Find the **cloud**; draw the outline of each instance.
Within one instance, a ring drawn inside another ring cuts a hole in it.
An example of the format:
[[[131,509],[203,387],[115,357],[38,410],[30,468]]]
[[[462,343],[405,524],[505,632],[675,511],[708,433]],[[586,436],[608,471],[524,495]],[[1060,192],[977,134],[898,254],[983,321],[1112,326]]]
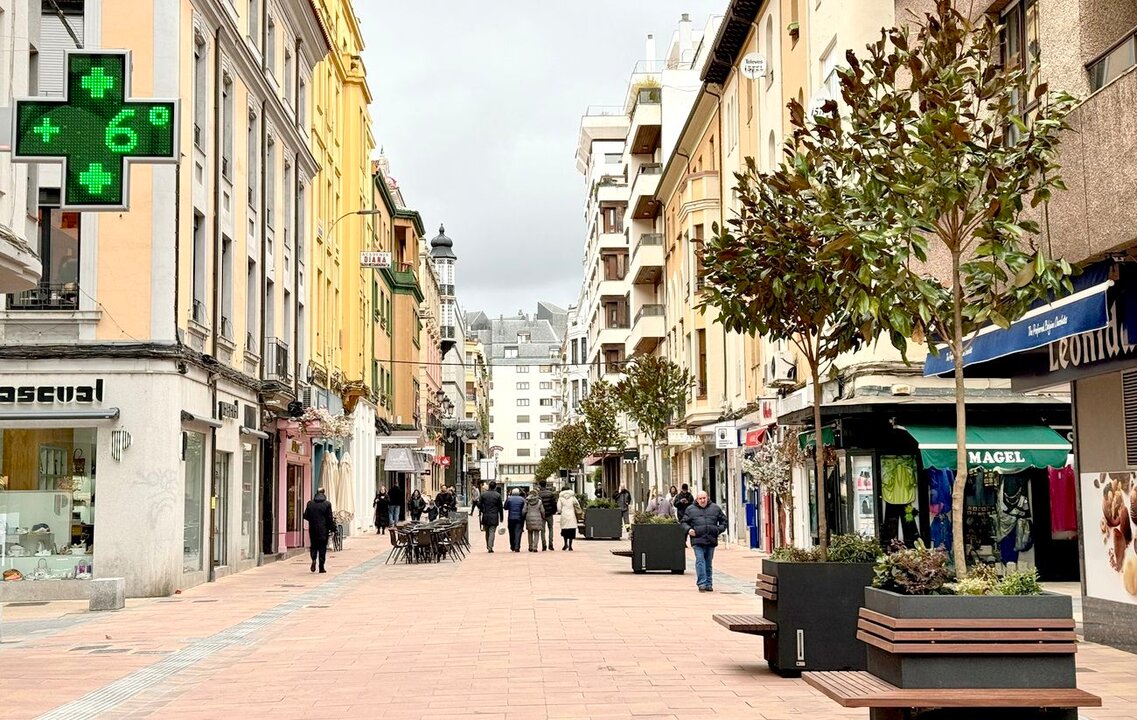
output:
[[[498,315],[532,310],[539,299],[565,306],[575,302],[583,273],[585,186],[575,167],[575,150],[581,115],[589,105],[621,104],[632,65],[643,57],[645,35],[654,33],[661,56],[681,13],[688,12],[699,29],[710,14],[723,12],[726,0],[576,0],[567,4],[523,0],[375,2],[357,2],[365,43],[364,59],[374,100],[371,113],[377,145],[383,146],[408,203],[422,214],[430,237],[443,222],[459,259],[456,288],[463,308]]]

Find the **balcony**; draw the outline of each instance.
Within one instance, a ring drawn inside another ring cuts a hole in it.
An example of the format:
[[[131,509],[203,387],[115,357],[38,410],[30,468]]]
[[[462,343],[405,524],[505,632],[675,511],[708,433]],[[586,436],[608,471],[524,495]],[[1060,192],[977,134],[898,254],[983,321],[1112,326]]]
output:
[[[617,346],[622,350],[625,346],[629,333],[626,321],[623,327],[607,325],[607,323],[599,330],[597,338],[597,346],[601,347],[608,346]]]
[[[654,284],[659,282],[662,277],[664,265],[663,237],[662,233],[642,233],[636,243],[629,267],[629,275],[632,279],[632,284]]]
[[[599,250],[620,249],[625,249],[628,245],[628,239],[624,232],[601,232],[598,237]]]
[[[720,193],[719,175],[717,171],[704,171],[688,174],[681,183],[680,188],[681,201],[678,220],[680,224],[686,222],[690,213],[701,210],[712,211],[717,211],[719,207]]]
[[[626,204],[628,199],[628,185],[621,176],[609,176],[607,175],[602,177],[595,187],[596,202],[601,203],[611,203]]]
[[[626,343],[626,352],[629,356],[650,353],[656,349],[665,336],[664,306],[660,304],[648,304],[641,307],[636,314],[631,330]]]
[[[268,382],[274,382],[286,385],[291,384],[291,376],[289,346],[286,342],[276,338],[266,338],[265,345],[264,380]]]
[[[651,155],[660,147],[661,135],[661,88],[642,88],[637,92],[635,104],[631,113],[631,126],[629,135],[631,139],[630,152],[634,154]]]
[[[78,284],[73,282],[67,283],[40,283],[35,287],[20,293],[10,295],[8,301],[8,310],[55,311],[71,311],[78,310],[80,293]]]
[[[597,290],[596,296],[601,298],[610,297],[625,297],[628,292],[628,284],[626,279],[602,279]]]
[[[658,216],[662,208],[661,204],[655,197],[659,184],[663,168],[660,163],[644,163],[640,168],[632,184],[631,197],[632,217],[641,220],[651,220]]]
[[[380,271],[387,275],[395,293],[406,294],[414,296],[418,302],[422,302],[424,298],[417,277],[416,267],[410,263],[401,262]]]

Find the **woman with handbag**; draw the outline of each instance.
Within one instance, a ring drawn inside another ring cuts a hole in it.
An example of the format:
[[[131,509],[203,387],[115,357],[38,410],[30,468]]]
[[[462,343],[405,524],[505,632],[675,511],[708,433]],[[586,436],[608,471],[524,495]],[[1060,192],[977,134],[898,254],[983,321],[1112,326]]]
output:
[[[382,534],[390,524],[389,507],[390,509],[390,500],[385,486],[380,486],[373,501],[373,505],[375,512],[375,524],[378,534]]]
[[[577,533],[578,522],[578,515],[583,514],[579,501],[571,488],[565,488],[558,496],[557,507],[560,514],[560,525],[563,542],[562,550],[573,551],[572,545]]]
[[[419,522],[422,515],[426,508],[427,503],[423,498],[421,492],[415,488],[408,502],[408,506],[412,521]]]

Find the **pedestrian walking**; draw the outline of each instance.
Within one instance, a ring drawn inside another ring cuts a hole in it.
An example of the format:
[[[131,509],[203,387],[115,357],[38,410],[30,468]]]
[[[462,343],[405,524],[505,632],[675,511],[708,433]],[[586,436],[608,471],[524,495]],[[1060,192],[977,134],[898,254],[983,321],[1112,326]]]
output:
[[[324,488],[319,488],[314,498],[309,500],[302,517],[308,524],[311,562],[310,571],[317,572],[317,566],[319,573],[326,573],[325,564],[329,537],[329,533],[335,525],[331,503],[327,499]]]
[[[538,552],[538,543],[544,537],[546,511],[541,497],[536,489],[531,489],[525,501],[525,525],[528,537],[528,552]]]
[[[427,496],[426,499],[427,504],[425,511],[429,522],[433,522],[437,520],[439,513],[437,504],[434,498]]]
[[[479,500],[482,488],[482,483],[479,482],[475,484],[472,491],[470,507],[470,513],[472,516],[476,509],[478,511]]]
[[[673,508],[668,494],[660,494],[657,488],[652,488],[647,508],[648,512],[663,517],[671,517]]]
[[[377,528],[377,533],[381,534],[390,526],[390,517],[389,513],[390,503],[389,495],[385,486],[380,486],[373,501],[373,505],[375,512],[375,524]]]
[[[696,582],[700,592],[713,592],[713,556],[719,537],[727,528],[727,518],[721,508],[716,503],[710,503],[706,491],[700,491],[696,497],[695,504],[687,508],[681,521],[681,526],[689,537],[696,561]]]
[[[402,513],[405,500],[405,494],[403,489],[396,480],[390,489],[389,494],[389,508],[390,524],[395,525],[403,518]]]
[[[678,492],[677,487],[673,485],[669,487],[668,495],[668,499],[671,505],[673,514],[675,510],[675,503],[677,498]]]
[[[438,510],[438,514],[442,517],[447,517],[450,511],[451,496],[449,487],[444,485],[436,495],[435,498],[435,503]]]
[[[525,501],[519,488],[514,488],[509,497],[505,500],[504,507],[506,513],[510,542],[510,549],[514,552],[520,552],[521,534],[524,523]]]
[[[539,488],[538,494],[545,510],[544,525],[541,531],[541,550],[555,551],[553,531],[558,502],[558,494],[548,487],[548,480],[543,479],[538,482]]]
[[[408,502],[408,508],[412,521],[416,522],[420,521],[421,516],[426,509],[427,504],[420,491],[415,488]]]
[[[573,542],[577,534],[578,522],[578,514],[583,513],[579,500],[571,488],[566,488],[560,492],[557,502],[557,508],[560,514],[560,530],[563,541],[562,550],[573,551]]]
[[[682,522],[684,511],[695,503],[695,498],[689,491],[688,484],[684,483],[681,486],[681,491],[677,494],[673,503],[676,513],[677,520]]]
[[[619,490],[613,498],[617,506],[621,512],[622,521],[625,526],[629,521],[629,508],[632,501],[632,497],[626,486],[621,485]]]
[[[497,490],[497,481],[491,481],[486,492],[480,494],[478,501],[481,527],[484,531],[487,553],[493,553],[496,534],[497,529],[501,521],[503,512],[503,502],[501,494]]]

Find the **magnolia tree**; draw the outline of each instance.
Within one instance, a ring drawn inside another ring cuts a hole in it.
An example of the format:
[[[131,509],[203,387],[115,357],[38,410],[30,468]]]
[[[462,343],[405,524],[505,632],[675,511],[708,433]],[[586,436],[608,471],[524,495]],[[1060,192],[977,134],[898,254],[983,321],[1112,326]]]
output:
[[[1049,92],[1033,73],[1000,57],[1000,28],[989,14],[974,22],[955,9],[951,0],[937,0],[934,12],[913,23],[915,37],[907,28],[886,30],[862,57],[847,53],[848,68],[839,71],[841,96],[848,115],[839,119],[836,103],[828,103],[821,118],[807,127],[795,118],[800,142],[829,154],[829,165],[850,168],[840,193],[821,194],[831,225],[826,253],[864,257],[879,281],[893,288],[889,301],[911,319],[912,331],[944,346],[954,367],[957,432],[957,464],[953,495],[952,545],[957,573],[966,574],[963,534],[963,506],[967,474],[964,360],[969,335],[987,324],[1006,327],[1039,301],[1072,291],[1069,264],[1052,258],[1037,242],[1041,230],[1029,209],[1047,203],[1053,189],[1063,189],[1056,162],[1059,139],[1074,101],[1068,94]],[[944,281],[925,275],[921,265],[933,251],[951,258],[951,271]],[[856,310],[881,320],[883,310],[857,298]],[[890,328],[905,330],[891,318],[883,318]],[[880,257],[882,243],[893,261]]]
[[[760,444],[751,455],[743,458],[741,462],[742,469],[749,477],[751,488],[760,489],[776,498],[787,519],[783,524],[787,531],[790,545],[794,544],[792,474],[793,467],[804,459],[795,437],[788,433],[783,439],[770,441]]]
[[[625,377],[614,387],[620,407],[633,420],[648,439],[651,447],[653,483],[659,483],[658,446],[665,439],[667,430],[674,418],[683,414],[688,393],[694,381],[690,372],[667,359],[655,356],[640,356],[631,361],[625,369]]]

